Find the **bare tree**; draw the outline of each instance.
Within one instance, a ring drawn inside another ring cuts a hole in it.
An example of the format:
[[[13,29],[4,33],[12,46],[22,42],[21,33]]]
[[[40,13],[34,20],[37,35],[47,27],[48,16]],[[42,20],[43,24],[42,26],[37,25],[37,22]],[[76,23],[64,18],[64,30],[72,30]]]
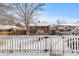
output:
[[[61,24],[65,24],[65,21],[63,20],[58,19],[57,21],[56,19],[56,25],[59,26]]]
[[[25,24],[25,28],[27,30],[27,34],[28,34],[28,30],[29,30],[29,24],[31,22],[31,20],[33,20],[35,16],[37,16],[40,10],[42,10],[42,6],[44,6],[44,4],[36,3],[35,5],[34,3],[13,3],[13,4],[5,4],[6,5],[2,4],[2,6],[6,7],[5,6],[9,6],[9,7],[7,7],[7,11],[6,10],[5,8],[2,8],[2,9],[0,7],[1,11],[5,11],[4,15],[3,13],[1,15],[12,18],[22,21]],[[9,8],[9,7],[11,7]],[[9,14],[7,15],[7,14]],[[8,12],[8,13],[7,12]]]

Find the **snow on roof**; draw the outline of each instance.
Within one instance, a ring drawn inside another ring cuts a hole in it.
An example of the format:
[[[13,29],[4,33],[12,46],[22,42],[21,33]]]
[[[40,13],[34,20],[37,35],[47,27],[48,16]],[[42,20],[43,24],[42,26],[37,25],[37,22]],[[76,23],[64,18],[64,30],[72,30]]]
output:
[[[8,29],[15,28],[19,28],[19,27],[12,25],[0,25],[0,29]]]
[[[28,25],[30,26],[48,26],[50,25],[46,22],[36,22],[38,23],[32,23]]]
[[[33,22],[28,25],[31,26],[48,26],[51,25],[46,22],[41,22],[37,21],[39,22]],[[19,23],[23,26],[25,26],[25,24],[21,22],[17,22]]]
[[[60,24],[61,27],[61,25],[66,26],[79,26],[79,24]]]

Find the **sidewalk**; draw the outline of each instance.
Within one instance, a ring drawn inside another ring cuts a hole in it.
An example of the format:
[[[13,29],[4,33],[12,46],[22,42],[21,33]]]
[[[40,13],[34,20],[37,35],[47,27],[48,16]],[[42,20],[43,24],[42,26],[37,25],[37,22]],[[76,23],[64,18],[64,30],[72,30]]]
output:
[[[50,52],[44,53],[33,53],[35,52],[31,53],[24,53],[20,52],[22,53],[18,52],[19,53],[15,52],[17,53],[0,53],[0,56],[50,56],[49,53]]]

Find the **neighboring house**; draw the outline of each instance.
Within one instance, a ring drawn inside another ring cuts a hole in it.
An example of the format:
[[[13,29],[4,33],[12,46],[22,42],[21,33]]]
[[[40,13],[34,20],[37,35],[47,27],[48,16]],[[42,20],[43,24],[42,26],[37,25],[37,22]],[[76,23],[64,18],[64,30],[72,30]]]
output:
[[[56,27],[56,35],[69,35],[74,33],[76,31],[73,29],[79,28],[78,24],[60,24],[60,25]],[[74,31],[73,32],[73,30],[74,30]]]
[[[20,35],[21,34],[22,36],[23,32],[23,29],[19,27],[12,25],[0,25],[0,35]]]
[[[79,35],[79,28],[76,28],[72,30],[70,34],[77,35]]]
[[[11,29],[15,29],[22,30],[22,28],[12,25],[0,25],[0,31],[7,31]]]

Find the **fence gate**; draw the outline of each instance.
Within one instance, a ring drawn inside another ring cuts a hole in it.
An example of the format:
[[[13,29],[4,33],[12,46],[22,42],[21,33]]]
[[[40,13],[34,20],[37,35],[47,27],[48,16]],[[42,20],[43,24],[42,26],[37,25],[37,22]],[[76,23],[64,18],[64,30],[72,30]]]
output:
[[[51,36],[51,40],[50,51],[50,56],[62,56],[63,54],[64,49],[63,51],[64,47],[63,45],[64,45],[63,41],[63,37],[61,36]]]

